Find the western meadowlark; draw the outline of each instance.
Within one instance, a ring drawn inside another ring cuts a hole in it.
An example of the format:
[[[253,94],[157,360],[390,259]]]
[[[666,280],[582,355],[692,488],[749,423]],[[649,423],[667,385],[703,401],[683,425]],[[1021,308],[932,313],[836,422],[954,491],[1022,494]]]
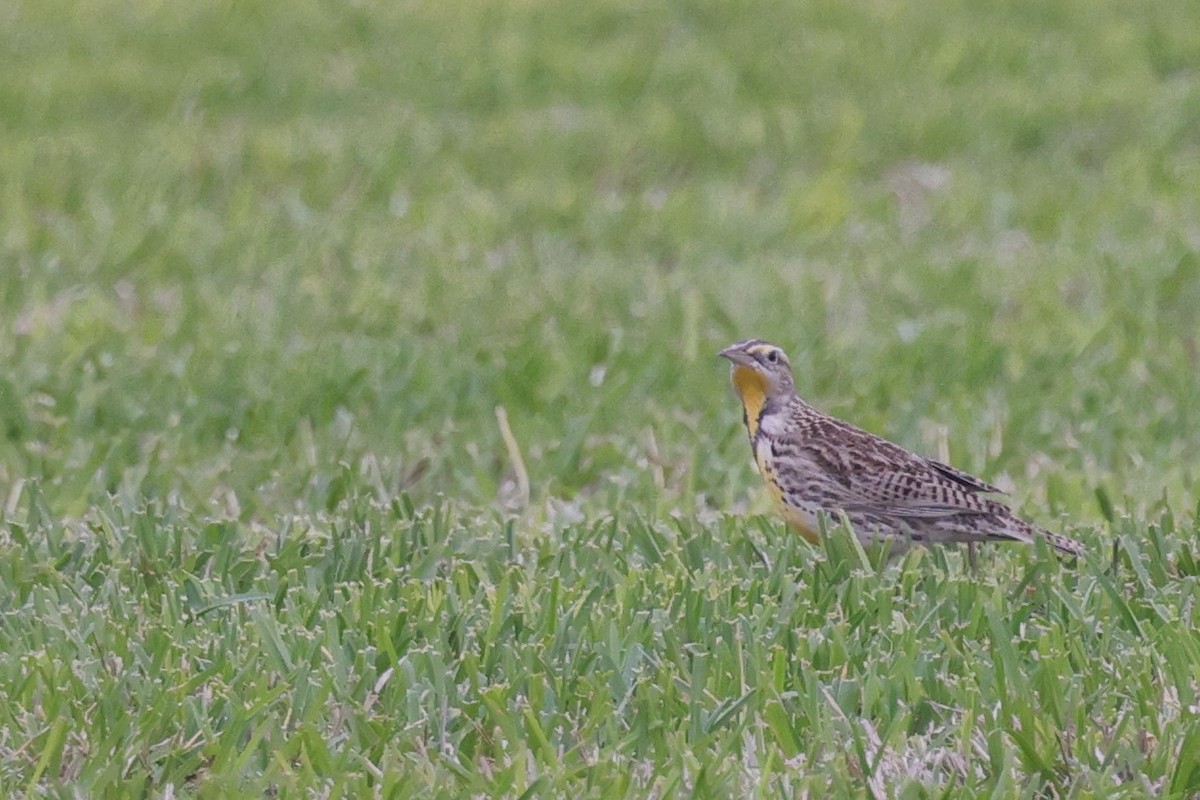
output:
[[[788,358],[780,348],[759,338],[733,344],[719,354],[732,362],[731,380],[743,404],[745,422],[756,464],[785,520],[810,542],[817,543],[821,514],[836,522],[844,515],[863,544],[886,540],[893,554],[905,551],[911,544],[1008,540],[1030,542],[1041,536],[1062,553],[1081,555],[1083,544],[1025,522],[994,497],[1000,490],[960,470],[916,454],[850,424],[817,411],[797,395]]]

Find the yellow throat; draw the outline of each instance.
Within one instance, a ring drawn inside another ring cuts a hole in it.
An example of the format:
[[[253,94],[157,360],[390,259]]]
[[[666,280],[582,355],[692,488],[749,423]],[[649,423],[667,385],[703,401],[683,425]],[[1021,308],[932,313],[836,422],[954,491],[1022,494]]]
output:
[[[744,408],[746,426],[752,439],[756,436],[759,424],[759,418],[765,403],[767,385],[765,377],[757,371],[737,364],[732,371],[732,382],[740,397]]]

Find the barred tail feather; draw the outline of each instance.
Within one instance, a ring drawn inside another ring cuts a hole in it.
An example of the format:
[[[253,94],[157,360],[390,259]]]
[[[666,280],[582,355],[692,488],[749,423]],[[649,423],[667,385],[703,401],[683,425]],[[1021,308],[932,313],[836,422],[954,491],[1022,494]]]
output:
[[[1082,555],[1085,549],[1083,544],[1073,539],[1047,530],[1039,526],[1031,524],[1015,516],[1010,516],[1007,526],[1003,533],[1013,539],[1032,544],[1035,538],[1043,538],[1059,552],[1067,555],[1078,556]]]
[[[1041,528],[1036,528],[1037,533],[1044,538],[1057,550],[1062,553],[1075,556],[1079,556],[1083,555],[1085,548],[1081,542],[1062,535],[1053,533]]]

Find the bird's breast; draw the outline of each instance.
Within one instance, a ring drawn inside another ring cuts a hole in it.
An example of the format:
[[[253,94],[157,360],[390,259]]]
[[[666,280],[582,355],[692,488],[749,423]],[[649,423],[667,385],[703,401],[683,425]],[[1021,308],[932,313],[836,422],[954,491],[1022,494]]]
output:
[[[778,468],[769,437],[764,435],[756,438],[754,445],[755,462],[777,508],[787,523],[811,543],[816,544],[818,540],[818,523],[814,511],[808,508],[796,498],[786,496],[778,474]],[[763,430],[765,431],[768,417],[764,417]]]

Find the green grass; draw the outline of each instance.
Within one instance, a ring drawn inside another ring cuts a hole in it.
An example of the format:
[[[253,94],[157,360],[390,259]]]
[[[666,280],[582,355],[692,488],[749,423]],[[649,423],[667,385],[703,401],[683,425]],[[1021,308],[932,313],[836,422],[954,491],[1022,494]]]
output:
[[[146,3],[10,3],[0,33],[0,637],[0,797],[780,797],[1184,797],[1200,792],[1200,467],[1200,31],[1186,2],[736,2]],[[1063,564],[1044,548],[987,547],[974,574],[959,550],[919,551],[887,565],[836,530],[822,549],[785,534],[759,489],[718,348],[756,335],[789,349],[802,394],[820,407],[1008,487],[1023,514],[1089,543],[1088,558]],[[502,435],[496,408],[507,414],[530,493]]]

